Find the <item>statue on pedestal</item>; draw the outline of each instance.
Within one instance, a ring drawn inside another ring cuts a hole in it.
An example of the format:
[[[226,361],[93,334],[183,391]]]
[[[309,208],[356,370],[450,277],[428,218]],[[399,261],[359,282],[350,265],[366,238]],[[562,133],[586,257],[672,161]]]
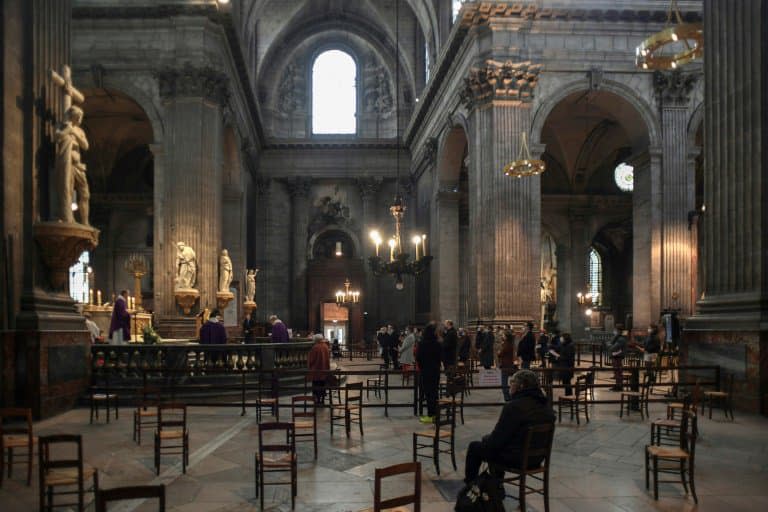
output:
[[[226,249],[222,249],[219,261],[219,292],[223,292],[230,293],[230,286],[233,279],[233,273],[232,262]]]
[[[246,276],[246,285],[245,302],[253,302],[255,297],[256,289],[256,275],[259,270],[257,269],[248,269]]]
[[[196,254],[194,250],[183,242],[177,242],[177,262],[176,289],[193,289],[196,283],[197,265]]]

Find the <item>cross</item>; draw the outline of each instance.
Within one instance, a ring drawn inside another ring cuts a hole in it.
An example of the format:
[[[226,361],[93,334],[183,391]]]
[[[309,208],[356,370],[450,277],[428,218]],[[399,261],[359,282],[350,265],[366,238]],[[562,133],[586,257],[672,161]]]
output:
[[[73,98],[76,104],[82,104],[84,101],[84,97],[82,93],[73,86],[71,78],[71,68],[67,65],[63,65],[61,76],[55,70],[51,69],[49,73],[54,84],[62,89],[64,94],[64,102],[63,109],[65,113],[72,105]]]

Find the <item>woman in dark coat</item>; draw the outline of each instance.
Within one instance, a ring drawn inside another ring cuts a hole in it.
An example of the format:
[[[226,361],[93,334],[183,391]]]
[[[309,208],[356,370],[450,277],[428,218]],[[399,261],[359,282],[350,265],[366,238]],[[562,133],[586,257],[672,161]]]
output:
[[[565,388],[565,395],[571,395],[572,393],[571,380],[573,376],[573,369],[575,365],[575,349],[571,335],[567,333],[562,335],[562,340],[556,364],[561,369],[559,373],[561,381]]]
[[[437,410],[437,406],[442,352],[441,346],[438,342],[435,323],[430,323],[425,328],[416,353],[416,360],[419,366],[422,390],[426,399],[427,411],[427,416],[423,416],[419,419],[424,423],[429,423],[433,421]]]
[[[504,334],[504,342],[498,356],[501,372],[501,384],[503,396],[505,401],[509,401],[511,397],[509,390],[509,379],[517,369],[515,349],[515,335],[511,330],[507,330]]]

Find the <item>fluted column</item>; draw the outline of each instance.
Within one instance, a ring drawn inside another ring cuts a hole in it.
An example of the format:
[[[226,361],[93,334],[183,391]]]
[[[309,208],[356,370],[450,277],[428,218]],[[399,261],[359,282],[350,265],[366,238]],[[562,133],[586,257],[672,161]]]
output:
[[[586,287],[588,283],[588,258],[590,242],[587,230],[587,211],[574,209],[569,214],[570,248],[568,260],[569,271],[569,295],[562,301],[568,303],[568,308],[571,334],[577,339],[584,338],[587,325],[584,307],[578,304],[577,293],[586,291]],[[567,324],[560,327],[567,329]]]
[[[533,91],[537,81],[539,68],[529,63],[505,64],[489,60],[480,68],[472,68],[461,98],[470,112],[470,146],[473,150],[469,169],[471,277],[470,294],[477,302],[477,311],[470,311],[470,322],[502,324],[518,323],[539,318],[540,243],[541,217],[540,180],[538,176],[518,179],[507,177],[502,171],[505,165],[517,158],[521,132],[529,132]]]
[[[450,185],[446,188],[438,190],[434,199],[434,213],[431,227],[433,250],[437,257],[431,267],[431,311],[433,318],[441,320],[451,319],[456,323],[459,313],[459,288],[461,270],[459,266],[459,192],[454,191],[454,186]]]
[[[661,307],[679,309],[685,317],[692,312],[691,294],[692,258],[691,234],[688,224],[688,213],[695,208],[695,174],[688,171],[688,121],[690,114],[689,97],[697,76],[677,70],[669,73],[655,72],[654,84],[661,115],[662,139],[661,210],[661,288],[660,295]]]
[[[307,292],[307,250],[309,215],[309,196],[312,184],[311,178],[299,177],[285,181],[286,187],[291,197],[292,209],[292,257],[291,304],[291,315],[290,319],[291,325],[295,330],[304,330],[308,329]]]
[[[180,310],[175,303],[174,295],[177,247],[177,242],[184,242],[196,252],[198,265],[197,283],[195,287],[200,291],[199,308],[215,308],[218,276],[218,256],[221,246],[221,203],[222,131],[221,106],[227,101],[228,93],[226,75],[210,68],[195,68],[188,65],[179,69],[164,69],[157,74],[159,89],[162,98],[167,130],[164,141],[163,156],[163,175],[160,186],[155,182],[155,211],[159,210],[156,249],[155,285],[157,302],[156,306],[160,316],[180,316]]]
[[[384,180],[376,177],[357,178],[356,182],[362,201],[362,225],[361,252],[358,256],[364,260],[365,284],[362,291],[363,311],[370,313],[364,317],[364,330],[366,334],[376,329],[374,321],[381,318],[380,310],[378,281],[371,271],[367,263],[367,258],[373,254],[373,247],[368,237],[371,229],[378,224],[378,212],[376,208],[376,199]]]

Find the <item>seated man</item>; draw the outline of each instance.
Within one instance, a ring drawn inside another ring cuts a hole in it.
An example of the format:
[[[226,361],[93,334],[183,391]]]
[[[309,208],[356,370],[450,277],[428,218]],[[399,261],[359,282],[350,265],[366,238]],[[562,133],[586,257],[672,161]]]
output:
[[[547,404],[547,398],[539,387],[538,379],[535,373],[529,370],[520,370],[512,375],[510,385],[511,398],[504,406],[493,432],[483,437],[481,441],[474,441],[469,444],[465,464],[465,482],[470,483],[477,477],[482,462],[496,463],[505,466],[519,467],[521,463],[525,429],[529,426],[555,422],[555,413]],[[529,467],[536,467],[541,464],[542,460],[529,459]]]

